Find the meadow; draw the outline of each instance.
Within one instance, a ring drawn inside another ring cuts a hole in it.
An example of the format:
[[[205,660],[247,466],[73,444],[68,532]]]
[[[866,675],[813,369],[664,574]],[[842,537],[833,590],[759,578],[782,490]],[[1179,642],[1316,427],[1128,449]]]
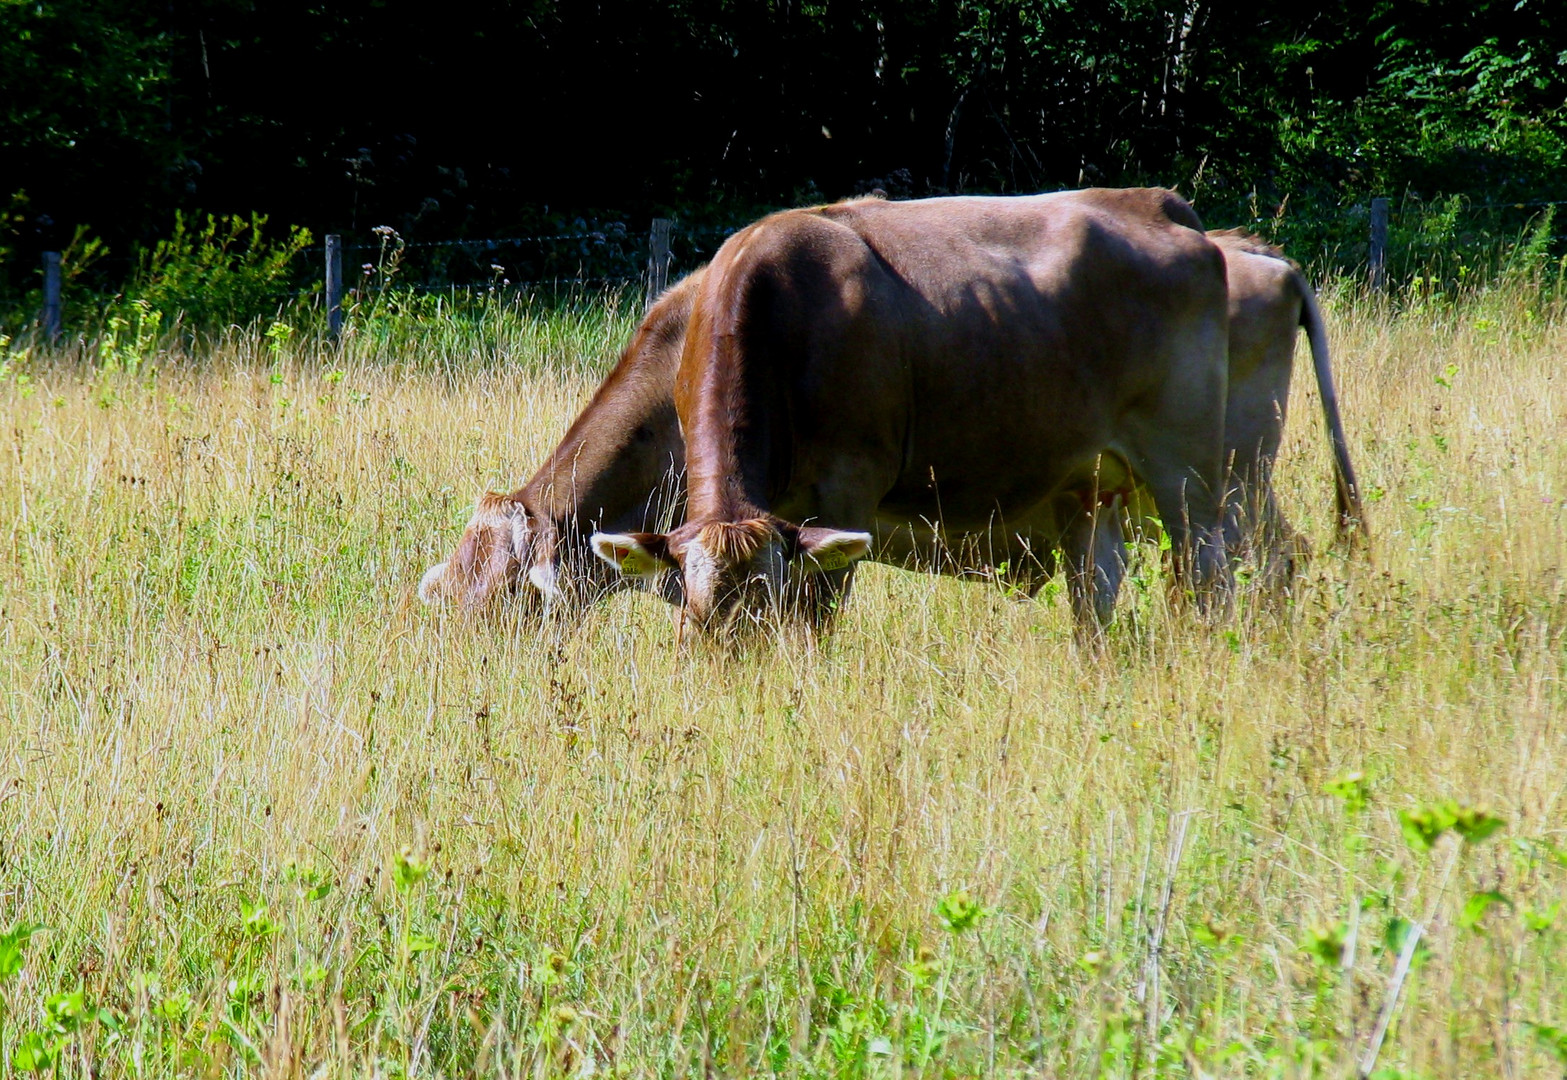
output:
[[[1374,300],[1343,284],[1323,290],[1345,416],[1375,535],[1369,554],[1333,549],[1328,461],[1308,362],[1298,364],[1279,498],[1317,553],[1282,610],[1242,602],[1232,622],[1210,626],[1167,608],[1155,551],[1142,551],[1102,654],[1076,648],[1062,589],[1022,602],[998,586],[866,567],[834,635],[724,655],[676,645],[667,607],[649,595],[621,594],[569,626],[424,609],[413,595],[423,568],[447,556],[478,493],[516,485],[553,445],[631,331],[634,297],[504,306],[460,329],[440,312],[356,324],[341,346],[283,318],[193,344],[143,311],[59,350],[16,341],[0,357],[0,1073],[107,1077],[571,1076],[1556,1077],[1567,1067],[1567,640],[1567,312],[1535,286],[1515,281],[1462,295]]]

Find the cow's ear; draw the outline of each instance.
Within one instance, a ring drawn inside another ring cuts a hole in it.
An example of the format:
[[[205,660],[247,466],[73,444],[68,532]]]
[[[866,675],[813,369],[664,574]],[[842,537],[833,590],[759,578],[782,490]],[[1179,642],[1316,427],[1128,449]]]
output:
[[[627,577],[642,578],[655,576],[667,569],[677,567],[678,563],[669,552],[667,537],[663,534],[647,533],[617,534],[595,533],[591,540],[593,550],[598,557],[616,568]]]
[[[872,539],[869,533],[842,531],[825,528],[807,526],[799,529],[796,541],[797,553],[795,562],[807,572],[812,573],[842,569],[869,554]]]
[[[418,590],[418,597],[425,605],[437,604],[441,598],[441,590],[448,568],[448,562],[442,562],[428,568],[421,580]]]

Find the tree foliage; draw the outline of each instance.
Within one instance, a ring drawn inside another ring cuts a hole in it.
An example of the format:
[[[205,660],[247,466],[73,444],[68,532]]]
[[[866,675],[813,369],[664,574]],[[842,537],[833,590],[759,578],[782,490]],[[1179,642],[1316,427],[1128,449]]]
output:
[[[879,186],[896,195],[1153,182],[1177,185],[1210,206],[1334,204],[1373,193],[1517,200],[1567,195],[1567,9],[1538,0],[1332,0],[1314,5],[1252,0],[716,0],[481,0],[441,6],[402,0],[0,0],[0,196],[26,193],[32,239],[87,223],[120,254],[169,233],[176,212],[261,213],[320,232],[390,224],[415,236],[531,229],[557,214],[678,212],[732,219],[761,206],[841,196]]]

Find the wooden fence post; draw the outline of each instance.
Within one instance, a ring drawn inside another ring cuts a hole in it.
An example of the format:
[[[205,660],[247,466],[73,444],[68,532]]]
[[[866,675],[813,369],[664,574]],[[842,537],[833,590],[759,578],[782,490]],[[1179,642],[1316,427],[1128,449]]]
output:
[[[57,251],[45,251],[43,255],[43,302],[41,325],[45,339],[52,344],[59,336],[61,329],[62,306],[61,289],[61,253]]]
[[[337,234],[328,234],[325,238],[325,297],[327,312],[329,334],[335,340],[340,334],[342,323],[342,251],[341,236]]]
[[[651,224],[647,273],[646,305],[650,307],[653,302],[664,290],[668,283],[668,274],[671,261],[670,240],[673,224],[672,220],[663,218],[654,218]]]
[[[1388,201],[1384,196],[1371,199],[1370,210],[1370,243],[1368,264],[1370,289],[1377,294],[1386,290],[1386,261],[1388,218]]]

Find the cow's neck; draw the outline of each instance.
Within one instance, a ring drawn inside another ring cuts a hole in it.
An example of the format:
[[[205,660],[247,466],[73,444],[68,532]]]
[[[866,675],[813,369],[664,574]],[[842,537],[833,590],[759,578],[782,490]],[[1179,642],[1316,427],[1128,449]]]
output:
[[[605,528],[646,528],[650,500],[665,501],[679,491],[677,472],[684,452],[671,394],[678,339],[670,340],[671,331],[683,330],[683,315],[672,328],[669,318],[648,317],[615,367],[554,451],[522,491],[529,510],[566,531],[591,531],[595,521]]]
[[[705,362],[693,367],[701,372],[700,381],[677,387],[682,419],[686,419],[686,460],[689,489],[687,517],[693,521],[736,521],[768,516],[771,497],[787,483],[788,462],[774,417],[788,411],[764,361],[738,345],[745,329],[726,325],[716,334],[711,323],[694,315],[687,343],[687,360],[699,349]]]
[[[702,425],[691,433],[687,456],[688,484],[688,518],[695,521],[736,521],[765,516],[769,510],[766,479],[765,456],[748,447],[732,426],[721,422]]]
[[[678,491],[677,477],[670,475],[680,464],[680,446],[671,444],[670,434],[679,440],[672,407],[666,396],[661,400],[621,400],[591,417],[586,414],[522,492],[530,511],[566,530],[589,530],[596,525],[607,528],[643,528],[650,503],[665,502]]]

